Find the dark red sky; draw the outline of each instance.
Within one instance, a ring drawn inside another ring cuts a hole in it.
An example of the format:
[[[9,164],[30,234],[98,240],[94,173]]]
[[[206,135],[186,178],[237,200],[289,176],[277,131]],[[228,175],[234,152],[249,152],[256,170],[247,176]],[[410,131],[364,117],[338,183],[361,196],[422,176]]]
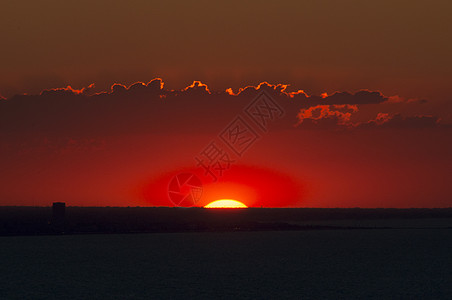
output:
[[[165,194],[169,177],[182,171],[197,172],[195,157],[230,124],[257,95],[264,90],[284,110],[284,115],[268,125],[268,132],[253,126],[260,137],[216,184],[205,182],[205,201],[234,197],[255,206],[368,207],[451,207],[452,115],[450,84],[452,80],[451,1],[329,1],[139,1],[117,2],[103,1],[8,1],[1,4],[0,45],[0,158],[0,205],[47,205],[53,201],[65,201],[70,205],[171,205]],[[209,86],[188,87],[196,79]],[[134,82],[147,82],[157,77],[163,78],[145,86]]]

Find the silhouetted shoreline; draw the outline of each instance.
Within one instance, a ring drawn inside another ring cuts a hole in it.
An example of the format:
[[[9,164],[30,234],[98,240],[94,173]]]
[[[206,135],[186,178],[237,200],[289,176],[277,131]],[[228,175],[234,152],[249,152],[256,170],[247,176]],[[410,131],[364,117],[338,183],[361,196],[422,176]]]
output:
[[[230,209],[181,208],[159,207],[70,207],[29,207],[10,207],[0,207],[0,236],[29,235],[80,234],[156,233],[173,232],[220,232],[243,231],[277,231],[300,230],[333,230],[423,228],[433,222],[440,221],[439,225],[431,225],[436,228],[445,228],[452,229],[452,208],[443,208],[427,209],[423,208],[403,209],[384,208],[373,209],[351,208],[264,208]]]

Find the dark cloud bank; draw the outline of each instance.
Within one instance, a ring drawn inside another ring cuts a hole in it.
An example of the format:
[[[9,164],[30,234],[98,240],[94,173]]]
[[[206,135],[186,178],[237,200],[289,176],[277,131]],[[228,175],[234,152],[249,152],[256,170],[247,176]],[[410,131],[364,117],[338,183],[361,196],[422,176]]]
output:
[[[234,93],[232,90],[220,91],[210,91],[207,85],[197,81],[182,90],[165,90],[162,79],[154,79],[146,84],[139,82],[128,87],[118,84],[112,86],[109,92],[93,93],[93,85],[79,90],[70,87],[47,90],[38,95],[17,95],[10,98],[0,100],[0,132],[4,139],[13,139],[24,136],[69,137],[83,138],[140,133],[194,133],[218,131],[226,124],[260,93],[264,92],[271,96],[285,111],[285,117],[277,123],[275,129],[366,129],[375,127],[384,128],[404,128],[411,129],[443,127],[439,119],[433,116],[403,116],[399,114],[392,115],[384,112],[376,112],[374,118],[366,121],[353,122],[354,115],[359,113],[359,106],[387,102],[388,98],[377,91],[337,92],[331,95],[308,95],[302,91],[288,92],[288,85],[262,83],[256,87],[246,87]]]

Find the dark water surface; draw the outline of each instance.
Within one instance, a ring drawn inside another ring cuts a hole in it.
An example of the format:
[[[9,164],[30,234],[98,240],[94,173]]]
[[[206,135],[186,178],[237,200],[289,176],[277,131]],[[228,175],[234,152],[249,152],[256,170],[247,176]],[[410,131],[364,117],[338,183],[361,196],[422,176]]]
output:
[[[375,229],[371,230],[340,230],[273,232],[183,233],[108,235],[39,236],[27,237],[0,237],[0,299],[180,299],[201,298],[266,299],[344,299],[355,298],[396,299],[452,299],[452,229]]]

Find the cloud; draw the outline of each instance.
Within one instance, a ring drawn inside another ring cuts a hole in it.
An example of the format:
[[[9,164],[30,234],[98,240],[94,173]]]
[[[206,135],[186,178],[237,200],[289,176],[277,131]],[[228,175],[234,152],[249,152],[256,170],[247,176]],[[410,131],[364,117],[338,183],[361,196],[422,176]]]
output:
[[[422,103],[420,104],[426,103],[429,101],[425,99],[409,98],[408,99],[397,95],[395,95],[393,96],[388,97],[387,102],[388,103],[393,103],[391,104],[398,103]]]
[[[296,126],[302,125],[310,127],[317,127],[322,128],[334,126],[343,126],[350,127],[354,125],[351,122],[351,118],[352,114],[358,112],[358,107],[355,105],[350,105],[319,105],[300,110],[297,116],[299,120]]]
[[[189,86],[188,86],[182,90],[182,93],[192,95],[202,95],[211,94],[211,93],[207,85],[202,83],[201,81],[195,81]]]
[[[25,136],[55,137],[80,139],[141,133],[169,134],[174,133],[217,133],[234,118],[258,95],[263,92],[271,96],[283,109],[286,117],[275,124],[274,129],[291,129],[295,127],[307,129],[344,129],[380,127],[401,127],[406,128],[435,127],[441,121],[432,116],[418,116],[378,115],[375,119],[355,120],[360,112],[359,107],[368,104],[378,104],[390,99],[377,91],[362,90],[355,93],[337,92],[331,95],[309,95],[302,90],[289,91],[290,86],[286,84],[273,84],[263,82],[256,86],[248,86],[235,91],[228,89],[224,91],[212,91],[207,84],[197,81],[179,90],[164,89],[164,81],[160,78],[156,78],[146,83],[138,82],[129,86],[114,84],[109,91],[94,93],[94,84],[82,89],[76,89],[69,87],[45,90],[37,95],[16,95],[5,101],[0,101],[0,135],[18,141]],[[382,112],[376,111],[374,116]]]
[[[121,84],[114,84],[111,88],[110,93],[100,93],[96,95],[115,95],[113,96],[122,95],[137,96],[141,97],[142,96],[146,97],[146,96],[150,97],[162,94],[164,85],[164,81],[160,78],[156,78],[146,83],[141,82],[137,82],[127,87]]]
[[[43,90],[40,94],[41,96],[46,97],[62,97],[76,95],[89,95],[92,90],[93,90],[95,86],[96,85],[92,84],[87,87],[85,87],[81,89],[75,89],[70,86],[68,86],[64,88],[59,88]]]
[[[375,118],[364,122],[353,121],[353,115],[358,113],[360,109],[355,105],[318,105],[305,109],[301,109],[297,116],[298,120],[296,127],[314,129],[356,129],[385,128],[416,129],[428,128],[449,127],[441,123],[441,119],[435,116],[427,115],[403,116],[400,114],[378,113]]]
[[[320,97],[314,95],[313,100],[318,102],[318,104],[329,105],[354,104],[376,104],[381,103],[387,100],[388,98],[384,96],[379,92],[373,91],[361,90],[354,94],[347,92],[336,92],[330,96],[325,94]]]
[[[277,95],[284,95],[288,96],[296,94],[298,94],[298,92],[293,93],[287,92],[286,91],[289,85],[285,84],[278,84],[274,85],[267,82],[262,82],[256,86],[247,86],[243,88],[239,88],[238,92],[236,93],[233,92],[232,89],[227,89],[227,90],[230,95],[239,96],[253,96],[257,94],[258,92],[262,91],[266,91],[266,92],[276,96]]]
[[[375,119],[369,121],[364,123],[356,124],[356,127],[363,128],[375,127],[377,126],[383,128],[401,128],[410,129],[433,128],[445,126],[440,123],[441,119],[437,117],[429,115],[420,115],[404,117],[400,114],[391,115],[387,113],[379,113]]]

